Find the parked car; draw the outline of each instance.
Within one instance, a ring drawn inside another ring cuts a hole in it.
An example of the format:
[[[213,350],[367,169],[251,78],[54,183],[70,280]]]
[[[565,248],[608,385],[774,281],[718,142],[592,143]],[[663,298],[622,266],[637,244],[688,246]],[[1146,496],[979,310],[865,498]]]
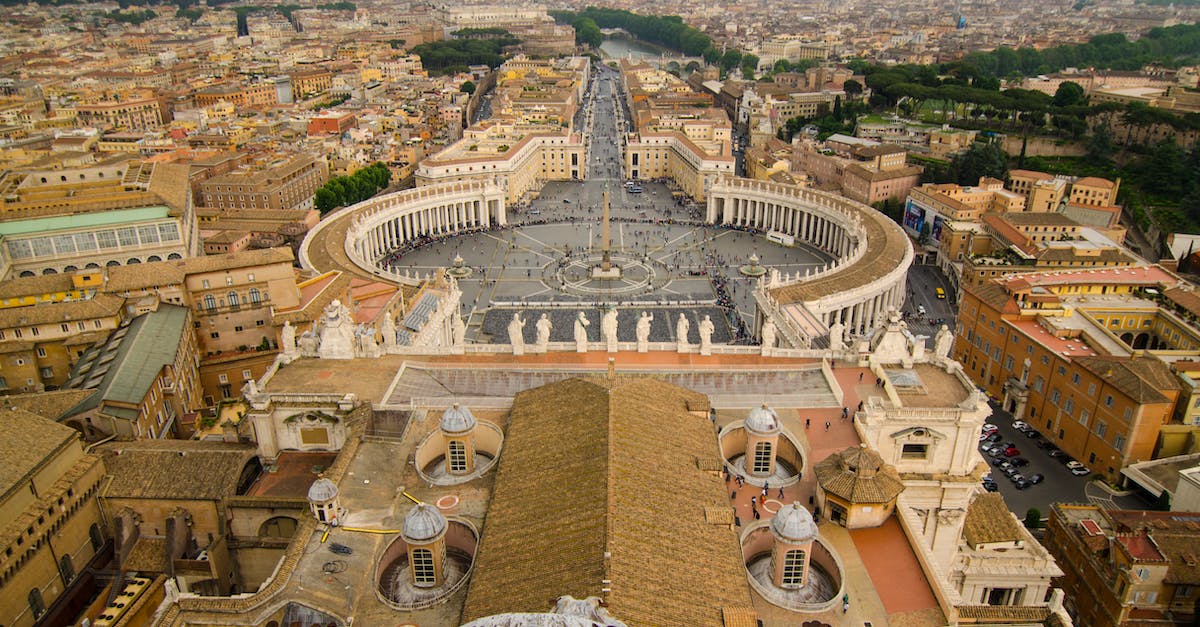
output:
[[[1020,455],[1020,450],[1015,447],[1009,447],[1003,451],[1003,454],[1008,457],[1015,457]]]
[[[982,431],[989,434],[996,432],[1000,429],[996,425],[989,423],[984,423],[982,427]]]
[[[991,460],[991,464],[997,468],[1001,468],[1008,463],[1007,459],[1002,456],[996,457]]]
[[[1019,470],[1020,469],[1010,466],[1002,470],[1003,474],[1011,479],[1013,477],[1021,474]]]
[[[985,452],[991,457],[995,458],[1004,455],[1005,449],[997,446],[989,449]]]
[[[986,441],[991,442],[997,442],[1004,438],[1000,433],[996,432],[989,435],[986,439]]]
[[[1022,477],[1014,480],[1014,486],[1019,490],[1023,490],[1033,485],[1027,478]]]
[[[1021,421],[1014,421],[1012,424],[1013,427],[1018,430],[1024,430],[1030,427],[1027,422]]]
[[[1032,484],[1036,484],[1041,483],[1044,479],[1044,475],[1041,473],[1035,473],[1027,477],[1028,481]]]
[[[994,482],[984,483],[983,486],[984,489],[989,492],[998,492],[999,490],[998,485]]]
[[[1013,466],[1019,467],[1023,467],[1029,465],[1029,460],[1025,458],[1021,457],[1015,457],[1010,460]]]
[[[1042,437],[1039,432],[1031,428],[1025,432],[1025,437],[1032,439],[1038,439]]]
[[[1090,474],[1090,470],[1078,461],[1072,460],[1065,465],[1074,475],[1083,476]]]
[[[1058,459],[1066,456],[1066,454],[1055,446],[1051,446],[1046,448],[1047,455],[1052,458]]]

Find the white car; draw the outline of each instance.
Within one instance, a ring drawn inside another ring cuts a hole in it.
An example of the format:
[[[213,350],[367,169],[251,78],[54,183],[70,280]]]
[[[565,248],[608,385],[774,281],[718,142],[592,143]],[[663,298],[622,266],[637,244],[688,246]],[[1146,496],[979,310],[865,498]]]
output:
[[[984,423],[982,426],[982,432],[986,434],[990,434],[995,432],[999,430],[997,426],[989,423]]]
[[[1026,422],[1022,421],[1014,421],[1012,424],[1013,428],[1020,430],[1024,430],[1029,428],[1029,426]]]

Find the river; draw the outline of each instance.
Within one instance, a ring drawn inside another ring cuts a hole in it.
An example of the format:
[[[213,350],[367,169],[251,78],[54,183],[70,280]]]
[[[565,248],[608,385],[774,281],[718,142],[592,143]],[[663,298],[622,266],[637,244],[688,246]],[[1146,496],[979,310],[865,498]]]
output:
[[[663,52],[670,52],[664,49],[637,39],[604,39],[600,47],[600,51],[605,58],[626,58],[631,55],[634,60],[639,61],[650,59],[658,60]]]

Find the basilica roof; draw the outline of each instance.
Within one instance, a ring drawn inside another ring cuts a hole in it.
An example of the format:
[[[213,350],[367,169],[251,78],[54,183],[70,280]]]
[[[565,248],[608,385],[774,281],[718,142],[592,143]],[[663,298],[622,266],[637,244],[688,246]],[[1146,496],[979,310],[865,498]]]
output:
[[[738,539],[728,526],[708,521],[706,507],[729,507],[720,474],[706,469],[705,460],[719,457],[709,418],[686,408],[707,405],[701,394],[648,378],[618,376],[613,378],[574,378],[522,392],[515,399],[462,619],[468,621],[505,612],[544,612],[554,596],[569,594],[581,599],[605,589],[606,609],[629,624],[676,624],[721,626],[723,611],[752,606]]]

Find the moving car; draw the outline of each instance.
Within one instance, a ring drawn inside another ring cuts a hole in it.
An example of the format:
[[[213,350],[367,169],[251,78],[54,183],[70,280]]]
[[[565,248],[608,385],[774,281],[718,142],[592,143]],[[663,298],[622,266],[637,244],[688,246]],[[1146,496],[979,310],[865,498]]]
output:
[[[1013,428],[1022,431],[1030,427],[1027,422],[1021,421],[1014,421],[1012,424]]]
[[[1026,478],[1030,483],[1035,485],[1041,483],[1044,479],[1044,475],[1040,473],[1035,473]]]
[[[937,299],[945,299],[946,295],[944,289],[940,287],[939,287],[935,289],[936,295]]]
[[[1025,432],[1026,437],[1032,439],[1037,439],[1042,437],[1040,433],[1034,429],[1031,428]]]
[[[1030,461],[1025,458],[1021,457],[1015,457],[1010,460],[1013,466],[1019,467],[1023,467],[1028,465]]]

